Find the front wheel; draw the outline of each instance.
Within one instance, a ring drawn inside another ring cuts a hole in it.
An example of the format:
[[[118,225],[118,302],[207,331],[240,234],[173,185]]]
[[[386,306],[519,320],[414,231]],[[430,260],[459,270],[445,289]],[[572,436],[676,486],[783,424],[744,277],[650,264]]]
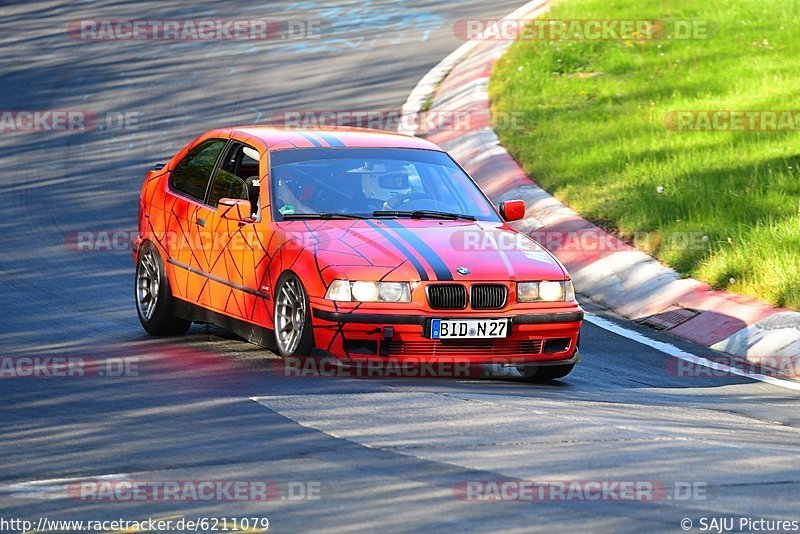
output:
[[[174,298],[171,292],[167,275],[159,253],[155,246],[151,242],[146,242],[140,247],[136,267],[136,283],[135,292],[137,313],[142,326],[149,334],[158,336],[184,334],[189,328],[192,323],[176,317],[174,313]]]
[[[284,357],[303,356],[309,356],[313,347],[313,331],[311,322],[310,303],[303,285],[299,278],[292,272],[285,272],[279,279],[276,285],[274,315],[274,323],[276,343],[279,354]]]

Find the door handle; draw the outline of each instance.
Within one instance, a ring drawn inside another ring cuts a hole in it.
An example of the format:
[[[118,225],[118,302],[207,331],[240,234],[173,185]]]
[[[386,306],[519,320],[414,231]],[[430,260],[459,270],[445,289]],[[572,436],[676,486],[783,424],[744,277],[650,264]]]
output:
[[[204,227],[206,226],[206,220],[201,218],[197,218],[196,220],[196,224],[199,226]]]

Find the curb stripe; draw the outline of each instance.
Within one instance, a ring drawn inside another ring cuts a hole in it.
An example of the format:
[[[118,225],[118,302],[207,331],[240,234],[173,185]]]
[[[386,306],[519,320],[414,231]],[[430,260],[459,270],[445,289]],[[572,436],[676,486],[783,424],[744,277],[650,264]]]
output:
[[[422,281],[428,281],[429,279],[428,275],[424,267],[418,259],[396,238],[387,231],[374,222],[369,220],[365,220],[366,223],[377,231],[398,249],[401,253],[407,257],[409,261],[413,264],[417,271],[419,276]]]
[[[412,246],[428,263],[433,269],[438,280],[445,281],[451,281],[454,279],[450,270],[446,264],[436,252],[431,247],[415,234],[407,228],[398,222],[393,220],[388,220],[383,223],[390,228]]]

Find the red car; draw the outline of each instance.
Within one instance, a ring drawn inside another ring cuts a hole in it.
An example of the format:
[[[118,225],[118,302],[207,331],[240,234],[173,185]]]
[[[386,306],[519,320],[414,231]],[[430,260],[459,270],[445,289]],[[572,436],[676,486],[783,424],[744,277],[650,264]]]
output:
[[[184,334],[193,321],[217,324],[287,357],[327,356],[344,364],[393,358],[406,362],[452,362],[514,365],[526,379],[551,379],[566,376],[579,359],[578,344],[583,315],[565,268],[545,249],[507,224],[525,216],[523,201],[507,200],[496,209],[465,171],[441,148],[420,138],[367,130],[345,129],[303,131],[254,126],[219,129],[204,134],[146,176],[139,205],[139,232],[132,245],[136,262],[136,306],[143,328],[153,335]]]

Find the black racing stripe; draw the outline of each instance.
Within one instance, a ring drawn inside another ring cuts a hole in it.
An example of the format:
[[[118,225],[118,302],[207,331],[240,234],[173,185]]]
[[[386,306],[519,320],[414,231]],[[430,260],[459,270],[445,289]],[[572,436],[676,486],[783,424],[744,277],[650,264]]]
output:
[[[346,145],[333,135],[328,133],[316,132],[314,133],[324,140],[332,147],[343,147]]]
[[[432,267],[439,281],[450,281],[454,279],[451,272],[445,263],[441,258],[432,248],[413,232],[395,220],[387,220],[383,223],[393,230],[414,248],[428,263]]]
[[[402,254],[406,256],[416,269],[422,281],[428,281],[429,279],[424,267],[418,259],[401,242],[387,231],[374,222],[369,220],[365,220],[366,223],[374,228],[398,249]]]
[[[302,132],[296,132],[297,134],[311,142],[314,146],[319,148],[323,148],[323,145],[316,139],[310,135]]]

